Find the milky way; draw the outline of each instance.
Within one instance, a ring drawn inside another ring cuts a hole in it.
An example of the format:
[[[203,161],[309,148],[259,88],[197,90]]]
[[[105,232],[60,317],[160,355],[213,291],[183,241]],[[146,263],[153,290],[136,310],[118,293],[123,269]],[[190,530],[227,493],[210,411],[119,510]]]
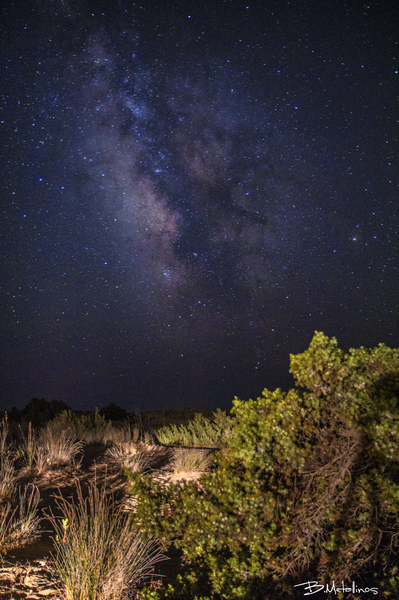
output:
[[[61,399],[75,406],[103,405],[110,401],[143,408],[184,405],[228,407],[233,395],[258,394],[265,386],[288,385],[289,352],[305,350],[316,328],[336,337],[345,345],[397,344],[395,253],[396,220],[390,122],[392,79],[389,26],[381,40],[380,27],[389,22],[390,12],[340,10],[328,24],[323,14],[281,2],[267,8],[260,2],[230,10],[222,3],[212,9],[184,3],[136,5],[33,2],[24,14],[6,10],[5,115],[4,200],[7,229],[4,236],[5,344],[6,384],[4,402],[20,403],[35,395]]]

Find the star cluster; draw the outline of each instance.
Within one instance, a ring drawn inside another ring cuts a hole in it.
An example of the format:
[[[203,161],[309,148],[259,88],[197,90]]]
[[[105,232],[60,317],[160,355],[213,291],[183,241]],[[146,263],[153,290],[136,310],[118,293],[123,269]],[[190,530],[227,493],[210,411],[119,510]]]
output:
[[[117,2],[81,0],[20,1],[3,8],[2,119],[2,345],[3,379],[2,406],[21,405],[34,396],[62,399],[74,407],[89,408],[115,402],[128,408],[154,409],[186,405],[205,409],[229,406],[233,396],[255,396],[265,387],[288,387],[289,353],[304,351],[316,329],[336,337],[342,346],[398,345],[397,296],[397,167],[394,150],[395,87],[398,75],[395,53],[395,3],[276,2]]]

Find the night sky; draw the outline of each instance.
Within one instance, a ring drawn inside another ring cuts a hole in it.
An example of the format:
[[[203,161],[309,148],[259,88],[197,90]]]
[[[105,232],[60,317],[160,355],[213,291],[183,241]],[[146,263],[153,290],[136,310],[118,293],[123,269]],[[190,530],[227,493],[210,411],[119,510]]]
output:
[[[113,402],[129,410],[153,410],[189,407],[206,410],[229,409],[235,394],[245,400],[269,389],[290,387],[289,354],[306,350],[316,329],[336,338],[344,351],[352,347],[399,346],[398,307],[398,149],[395,138],[398,113],[397,2],[380,0],[371,2],[329,0],[165,1],[16,0],[3,2],[1,60],[1,355],[0,408],[22,407],[33,397],[62,400],[73,408],[92,409]]]

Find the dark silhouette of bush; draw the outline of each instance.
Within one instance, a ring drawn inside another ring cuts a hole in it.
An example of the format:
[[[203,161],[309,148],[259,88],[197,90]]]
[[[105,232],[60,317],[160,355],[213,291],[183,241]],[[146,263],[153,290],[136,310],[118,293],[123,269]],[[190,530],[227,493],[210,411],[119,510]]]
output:
[[[22,418],[21,415],[21,411],[14,406],[13,406],[10,411],[7,412],[8,417],[10,421],[20,422]]]
[[[110,404],[99,410],[99,414],[105,418],[106,420],[117,421],[125,420],[128,415],[127,411],[123,408],[111,402]]]
[[[20,411],[21,419],[31,423],[33,427],[41,427],[54,418],[60,413],[70,409],[63,401],[54,400],[50,401],[43,399],[34,398]]]

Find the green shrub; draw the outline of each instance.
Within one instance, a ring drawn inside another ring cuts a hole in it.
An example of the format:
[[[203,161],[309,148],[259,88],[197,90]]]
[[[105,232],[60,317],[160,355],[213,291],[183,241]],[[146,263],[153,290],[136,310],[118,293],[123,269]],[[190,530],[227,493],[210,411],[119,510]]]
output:
[[[288,392],[264,390],[260,398],[245,402],[235,399],[233,411],[236,421],[229,449],[219,454],[217,471],[201,476],[201,489],[194,483],[166,488],[152,480],[133,476],[133,493],[139,498],[135,518],[147,535],[159,536],[166,547],[172,543],[184,552],[186,565],[184,573],[175,586],[150,592],[149,598],[179,598],[179,595],[248,600],[304,597],[293,585],[312,579],[324,582],[361,579],[387,593],[397,594],[399,581],[397,567],[399,507],[399,350],[392,350],[382,344],[373,349],[351,349],[347,355],[338,348],[336,341],[317,331],[308,350],[301,354],[291,356],[291,371],[298,386]]]
[[[189,422],[187,426],[182,425],[178,426],[174,424],[161,428],[158,432],[157,436],[160,443],[167,445],[186,446],[204,446],[221,445],[227,443],[232,436],[233,418],[226,416],[225,412],[219,409],[214,415],[214,421],[210,421],[198,412],[194,419]]]

